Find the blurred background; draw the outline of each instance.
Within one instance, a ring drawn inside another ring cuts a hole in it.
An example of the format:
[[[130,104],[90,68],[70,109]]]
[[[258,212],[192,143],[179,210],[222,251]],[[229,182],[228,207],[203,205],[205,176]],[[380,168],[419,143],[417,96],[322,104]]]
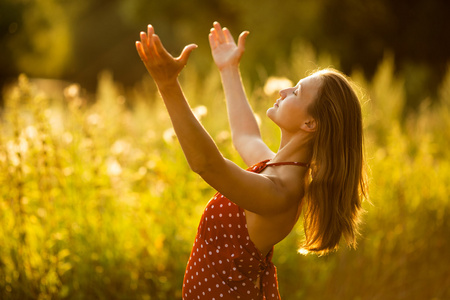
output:
[[[242,30],[250,31],[241,67],[247,93],[261,127],[262,136],[272,150],[277,150],[279,129],[265,117],[265,111],[272,106],[280,89],[291,85],[314,69],[332,66],[350,75],[362,104],[370,200],[364,202],[365,214],[357,249],[351,250],[342,245],[338,252],[322,257],[300,255],[297,251],[303,238],[303,229],[300,221],[290,235],[275,247],[274,262],[277,267],[282,299],[391,300],[450,300],[450,150],[450,2],[446,0],[288,0],[276,1],[194,0],[188,1],[166,0],[0,0],[0,299],[122,299],[163,300],[180,299],[183,277],[202,210],[214,191],[189,169],[157,91],[136,53],[135,42],[148,23],[153,24],[169,52],[177,56],[187,43],[199,44],[179,79],[196,115],[214,139],[224,156],[246,167],[232,146],[220,78],[211,58],[207,37],[213,21],[219,21],[237,37]]]
[[[351,0],[295,0],[275,1],[193,0],[189,1],[169,0],[85,0],[75,1],[53,0],[1,0],[0,5],[0,84],[13,80],[22,72],[31,77],[60,79],[79,83],[90,91],[96,87],[98,72],[107,69],[113,72],[115,79],[126,86],[131,86],[141,79],[145,72],[135,52],[134,44],[140,30],[145,30],[147,24],[152,23],[170,51],[177,55],[187,43],[196,43],[201,46],[191,60],[203,71],[211,62],[206,36],[214,19],[229,27],[236,36],[243,30],[251,31],[244,68],[253,81],[258,79],[258,73],[262,70],[273,74],[277,62],[285,60],[291,55],[297,55],[292,46],[298,40],[310,42],[315,51],[327,53],[339,57],[342,70],[347,73],[358,67],[369,77],[373,76],[377,65],[388,51],[395,57],[395,69],[405,76],[408,105],[415,106],[426,96],[436,96],[435,91],[445,72],[450,55],[450,19],[448,15],[450,3],[444,0],[402,0],[398,1],[382,0],[359,1]]]

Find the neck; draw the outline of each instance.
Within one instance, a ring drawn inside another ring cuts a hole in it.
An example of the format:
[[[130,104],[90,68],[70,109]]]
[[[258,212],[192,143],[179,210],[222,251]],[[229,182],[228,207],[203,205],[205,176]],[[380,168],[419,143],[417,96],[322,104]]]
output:
[[[300,131],[294,134],[282,132],[280,146],[278,151],[273,159],[274,162],[297,161],[298,162],[310,163],[312,155],[312,151],[311,134],[303,131]]]

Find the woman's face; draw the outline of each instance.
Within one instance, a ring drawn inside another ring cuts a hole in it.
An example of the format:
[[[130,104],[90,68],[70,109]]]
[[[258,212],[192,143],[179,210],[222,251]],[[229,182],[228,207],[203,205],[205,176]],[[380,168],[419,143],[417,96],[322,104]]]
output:
[[[311,75],[299,81],[296,86],[284,89],[279,92],[280,98],[275,102],[274,106],[268,109],[267,116],[279,126],[280,128],[292,133],[296,132],[299,130],[304,129],[305,124],[310,124],[315,120],[308,114],[308,107],[317,97],[322,82],[319,76],[315,75]]]

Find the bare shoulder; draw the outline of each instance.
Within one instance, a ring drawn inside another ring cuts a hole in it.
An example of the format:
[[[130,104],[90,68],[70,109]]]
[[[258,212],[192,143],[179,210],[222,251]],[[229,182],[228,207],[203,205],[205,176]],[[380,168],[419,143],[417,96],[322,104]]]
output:
[[[285,165],[281,166],[275,166],[266,168],[263,172],[269,176],[283,191],[285,196],[286,206],[292,206],[290,205],[296,206],[301,199],[303,198],[305,186],[305,176],[307,176],[308,170],[307,168],[301,166],[291,165]]]
[[[276,215],[292,208],[302,190],[299,186],[299,179],[301,175],[292,170],[287,170],[289,166],[283,166],[266,168],[262,173],[247,172],[231,161],[224,159],[222,163],[219,161],[202,170],[199,174],[206,182],[223,195],[244,209],[255,213],[264,216]],[[282,173],[282,169],[287,169],[283,172]],[[296,180],[290,177],[298,178]]]

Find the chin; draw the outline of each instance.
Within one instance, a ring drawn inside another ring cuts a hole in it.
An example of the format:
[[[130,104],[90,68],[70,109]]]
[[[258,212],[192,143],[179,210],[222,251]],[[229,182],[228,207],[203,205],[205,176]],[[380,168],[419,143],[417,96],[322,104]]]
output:
[[[269,108],[266,112],[266,115],[269,119],[275,123],[274,119],[274,115],[275,111],[274,113],[275,108],[273,107]]]

